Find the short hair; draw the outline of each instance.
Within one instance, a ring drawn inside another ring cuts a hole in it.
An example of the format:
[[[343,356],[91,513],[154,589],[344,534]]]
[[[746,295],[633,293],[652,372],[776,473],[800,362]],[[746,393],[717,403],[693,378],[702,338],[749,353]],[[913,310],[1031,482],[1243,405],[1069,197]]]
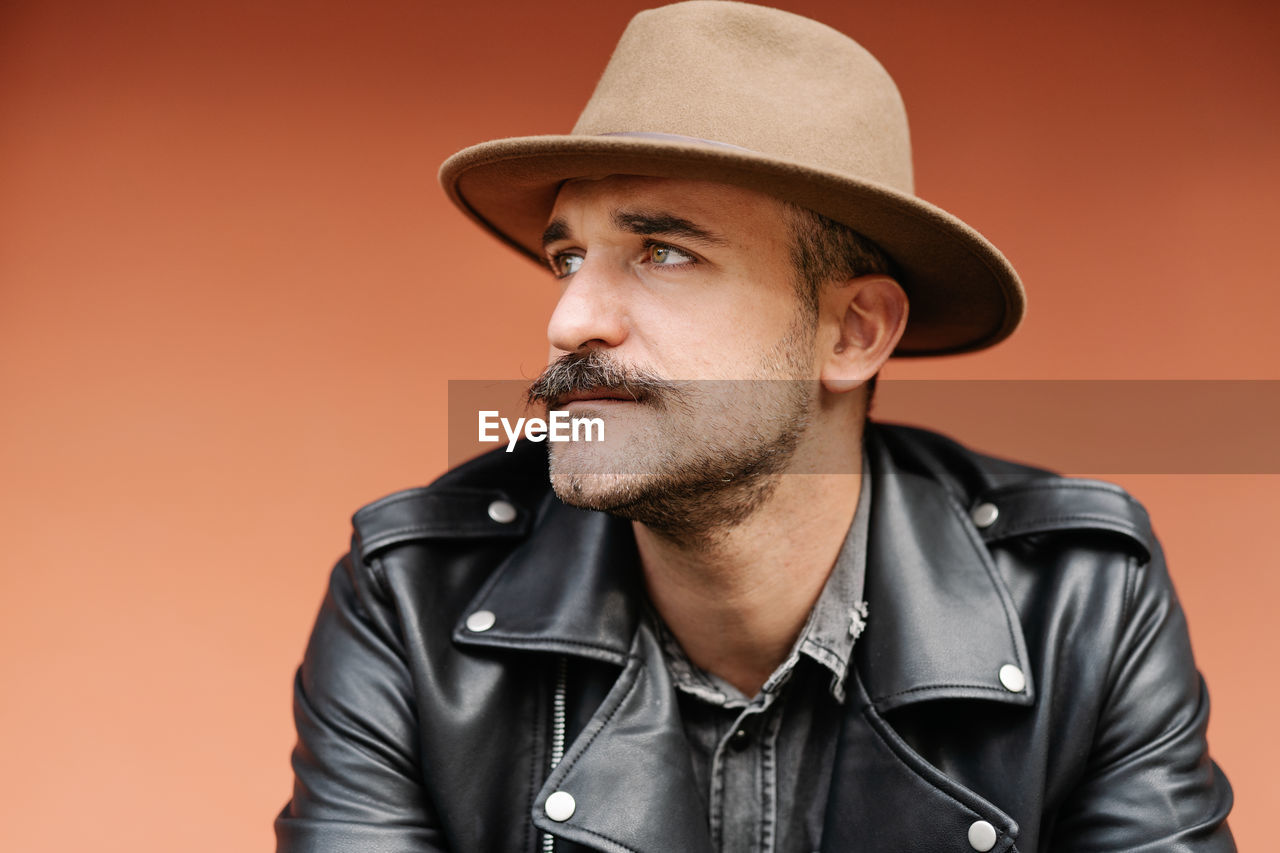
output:
[[[793,234],[792,257],[797,292],[804,310],[812,323],[818,317],[819,297],[823,286],[834,281],[843,281],[860,276],[876,274],[896,276],[892,262],[879,246],[850,227],[809,209],[789,202],[784,202]],[[869,414],[879,374],[867,381],[866,407]]]
[[[871,274],[894,275],[892,262],[879,246],[850,227],[809,209],[789,202],[785,204],[793,235],[792,258],[799,298],[809,314],[816,317],[821,289],[825,284]]]

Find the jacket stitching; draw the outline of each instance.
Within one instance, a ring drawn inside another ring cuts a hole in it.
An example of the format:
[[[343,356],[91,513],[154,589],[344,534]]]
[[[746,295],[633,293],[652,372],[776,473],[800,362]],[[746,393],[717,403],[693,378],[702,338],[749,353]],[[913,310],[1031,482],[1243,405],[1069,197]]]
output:
[[[632,657],[625,652],[619,652],[617,647],[613,647],[582,641],[549,637],[527,637],[519,635],[501,634],[489,632],[484,637],[464,637],[469,644],[484,646],[491,646],[496,645],[489,640],[500,640],[509,641],[524,647],[540,648],[552,652],[551,644],[579,647],[610,653],[625,658]]]
[[[500,527],[494,522],[456,521],[448,521],[442,520],[428,524],[411,525],[393,528],[374,534],[371,538],[375,540],[390,536],[411,532],[422,532],[440,530],[451,532],[477,530],[489,531],[514,530],[518,528],[511,524],[507,524]]]
[[[629,654],[628,659],[638,664],[632,682],[597,728],[587,739],[584,744],[571,761],[562,764],[564,772],[558,777],[562,780],[567,776],[586,753],[591,745],[606,728],[639,685],[645,665],[639,655]],[[609,836],[582,826],[574,826],[577,831],[602,839],[616,845],[628,853],[639,853],[636,850]]]
[[[1052,481],[1022,484],[1003,487],[997,487],[986,492],[987,495],[1016,495],[1023,492],[1065,490],[1097,491],[1112,495],[1136,506],[1141,506],[1140,502],[1135,499],[1121,488],[1112,484],[1092,482],[1087,482],[1065,478]]]
[[[1010,524],[997,533],[1007,534],[1015,531],[1019,531],[1034,527],[1038,525],[1065,522],[1088,521],[1108,524],[1124,528],[1128,530],[1139,531],[1139,527],[1130,521],[1112,516],[1097,514],[1072,514],[1070,515],[1057,515],[1032,517],[1022,521]]]
[[[609,836],[584,827],[575,827],[579,832],[602,839],[615,845],[619,848],[627,853],[640,853],[634,848],[630,847],[615,839]]]
[[[381,501],[373,503],[355,514],[359,518],[368,509],[372,515],[376,515],[379,509],[410,501],[418,501],[426,498],[463,497],[480,497],[498,495],[505,497],[505,493],[498,489],[455,487],[451,489],[432,490],[430,486],[414,489],[402,494],[389,496]]]
[[[900,751],[897,744],[888,739],[876,724],[877,720],[873,716],[870,708],[865,708],[862,712],[874,734],[896,759],[904,765],[917,777],[924,776],[909,756]],[[928,782],[933,789],[945,797],[953,804],[972,814],[984,815],[974,809],[968,804],[963,802],[953,795],[952,792],[927,779],[923,780]]]
[[[1149,553],[1152,549],[1146,529],[1140,525],[1112,516],[1089,514],[1078,514],[1033,518],[993,529],[986,541],[995,542],[1037,532],[1056,532],[1053,528],[1045,526],[1065,523],[1088,522],[1098,525],[1098,529],[1108,530],[1128,536]]]
[[[639,684],[641,671],[645,666],[642,660],[637,656],[629,656],[629,659],[637,662],[637,668],[636,673],[631,684],[599,726],[590,736],[572,760],[565,765],[565,770],[560,776],[561,780],[570,773],[593,742],[608,725]]]
[[[515,536],[524,534],[523,524],[518,525],[514,524],[498,527],[496,523],[447,521],[442,520],[436,523],[398,527],[374,533],[364,543],[364,550],[369,550],[377,547],[385,540],[408,534],[439,532],[454,535],[466,533],[484,533],[490,535],[502,535]]]
[[[472,612],[476,604],[486,601],[500,581],[508,572],[508,563],[504,559],[485,581],[480,590],[467,605],[467,612]],[[461,626],[455,621],[454,636],[457,640],[473,642],[479,645],[490,646],[495,644],[485,642],[478,637],[473,637],[462,634]],[[517,645],[528,646],[535,646],[537,641],[532,641],[505,634],[490,634],[486,636],[496,639],[506,639],[516,641]],[[587,643],[581,643],[570,640],[560,641],[570,645],[576,645],[616,654],[616,649],[607,649]]]
[[[987,684],[948,682],[946,683],[939,683],[910,688],[879,696],[879,700],[891,699],[900,696],[918,692],[942,689],[976,689],[1000,695],[1014,695],[1003,689],[994,687]]]
[[[933,767],[904,743],[900,745],[881,731],[881,725],[890,730],[887,722],[874,713],[873,707],[867,706],[862,712],[874,734],[896,759],[900,762],[912,773],[930,785],[932,789],[969,814],[985,818],[996,815],[989,815],[960,799],[946,787],[931,779],[921,769],[927,767],[951,784],[960,785]],[[1001,836],[1011,838],[1015,825],[1006,824],[1007,816],[1000,814],[1000,821],[1005,827],[999,831]],[[988,808],[997,808],[975,792],[967,791]]]

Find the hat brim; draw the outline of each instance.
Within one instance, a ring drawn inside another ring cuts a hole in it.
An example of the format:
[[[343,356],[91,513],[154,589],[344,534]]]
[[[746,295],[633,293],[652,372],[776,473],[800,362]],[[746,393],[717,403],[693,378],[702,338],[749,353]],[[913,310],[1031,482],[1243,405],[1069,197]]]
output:
[[[471,146],[450,157],[440,168],[440,182],[451,200],[479,224],[530,258],[544,264],[540,242],[560,185],[567,179],[619,174],[710,180],[751,189],[806,207],[850,227],[877,243],[893,260],[910,301],[910,321],[894,356],[919,356],[961,353],[987,348],[1009,336],[1025,312],[1025,295],[1016,273],[1004,256],[973,228],[939,208],[894,189],[730,146],[623,136],[558,135],[502,139]]]

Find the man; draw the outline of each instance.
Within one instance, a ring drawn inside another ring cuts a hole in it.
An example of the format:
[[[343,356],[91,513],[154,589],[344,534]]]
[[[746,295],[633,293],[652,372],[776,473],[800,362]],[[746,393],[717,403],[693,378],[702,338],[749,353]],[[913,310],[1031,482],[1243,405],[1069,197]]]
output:
[[[633,19],[572,135],[487,142],[454,155],[440,173],[447,192],[476,221],[549,267],[563,288],[548,327],[553,363],[529,390],[531,400],[606,422],[606,442],[522,446],[475,459],[426,488],[393,495],[357,512],[352,552],[336,569],[296,686],[295,796],[276,823],[281,850],[530,851],[1231,850],[1229,785],[1205,753],[1207,703],[1178,606],[1143,509],[1116,486],[1067,479],[974,454],[934,434],[867,423],[872,381],[889,356],[954,353],[992,345],[1012,332],[1022,313],[1022,286],[1004,258],[974,230],[913,196],[905,116],[894,83],[866,51],[824,25],[780,11],[730,2],[688,2],[644,13]]]

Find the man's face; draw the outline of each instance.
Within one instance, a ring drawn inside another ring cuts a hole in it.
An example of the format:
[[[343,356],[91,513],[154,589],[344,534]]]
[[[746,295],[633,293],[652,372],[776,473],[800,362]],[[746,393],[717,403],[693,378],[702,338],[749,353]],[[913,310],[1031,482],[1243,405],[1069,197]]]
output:
[[[703,518],[719,526],[750,513],[769,493],[778,473],[785,470],[804,432],[816,387],[816,373],[812,316],[801,308],[791,256],[792,233],[783,204],[757,192],[704,181],[617,176],[568,182],[559,193],[545,236],[546,254],[563,291],[548,326],[552,366],[533,387],[532,395],[577,417],[601,417],[605,423],[605,442],[552,444],[552,482],[559,496],[570,504],[614,512],[671,532],[700,530]]]

